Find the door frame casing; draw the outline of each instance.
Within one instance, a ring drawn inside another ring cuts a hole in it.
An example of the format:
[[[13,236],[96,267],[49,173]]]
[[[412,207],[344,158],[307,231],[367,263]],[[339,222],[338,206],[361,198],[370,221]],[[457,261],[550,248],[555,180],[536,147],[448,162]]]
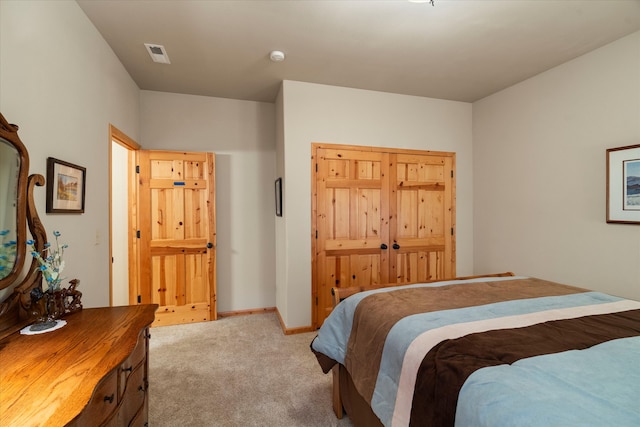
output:
[[[127,171],[128,195],[128,222],[127,226],[128,244],[128,276],[129,284],[128,288],[129,300],[129,304],[133,305],[137,303],[138,286],[137,277],[137,265],[135,253],[136,247],[135,230],[137,222],[135,214],[137,197],[136,194],[136,182],[135,165],[136,153],[141,147],[137,142],[113,125],[109,123],[109,305],[113,306],[113,215],[112,211],[113,207],[113,199],[112,176],[113,172],[112,145],[114,142],[128,150]]]

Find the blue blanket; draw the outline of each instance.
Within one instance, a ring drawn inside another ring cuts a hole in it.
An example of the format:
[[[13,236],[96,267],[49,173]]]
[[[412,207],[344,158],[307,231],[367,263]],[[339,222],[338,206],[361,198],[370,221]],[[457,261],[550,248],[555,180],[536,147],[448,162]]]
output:
[[[467,379],[459,395],[456,416],[456,427],[509,427],[513,426],[526,427],[550,426],[579,427],[597,426],[640,427],[640,336],[610,341],[584,350],[570,351],[524,359],[509,365],[503,365],[485,368],[476,371]]]

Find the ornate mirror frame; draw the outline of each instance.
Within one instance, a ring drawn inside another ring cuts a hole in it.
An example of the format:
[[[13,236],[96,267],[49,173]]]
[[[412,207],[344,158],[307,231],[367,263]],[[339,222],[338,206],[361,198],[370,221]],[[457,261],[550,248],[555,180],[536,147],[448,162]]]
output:
[[[33,195],[34,186],[43,186],[45,182],[44,177],[38,174],[29,175],[29,160],[28,151],[18,136],[18,126],[9,123],[0,112],[0,137],[7,141],[16,148],[20,161],[16,193],[16,249],[15,262],[13,268],[9,274],[0,280],[0,290],[8,288],[13,286],[13,290],[0,305],[0,338],[7,335],[29,323],[32,319],[30,311],[31,302],[30,297],[30,291],[41,284],[41,275],[37,261],[33,258],[28,269],[24,269],[27,257],[27,224],[36,251],[41,252],[47,239],[45,229],[36,211]]]

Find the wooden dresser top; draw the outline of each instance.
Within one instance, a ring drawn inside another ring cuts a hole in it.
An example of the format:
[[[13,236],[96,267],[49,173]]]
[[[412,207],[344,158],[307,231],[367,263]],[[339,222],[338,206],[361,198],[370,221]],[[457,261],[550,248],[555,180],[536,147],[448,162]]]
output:
[[[102,378],[126,359],[135,347],[140,331],[152,323],[157,305],[144,305],[85,309],[64,317],[68,324],[61,329],[38,335],[22,335],[17,332],[0,341],[0,425],[8,427],[47,426],[63,426],[80,414],[91,398],[94,390]]]

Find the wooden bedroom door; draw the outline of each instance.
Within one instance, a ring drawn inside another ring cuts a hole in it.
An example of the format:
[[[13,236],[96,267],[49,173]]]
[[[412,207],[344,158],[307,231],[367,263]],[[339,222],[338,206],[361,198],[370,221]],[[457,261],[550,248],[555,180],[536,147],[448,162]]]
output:
[[[314,325],[318,328],[334,306],[330,288],[360,286],[374,287],[392,283],[405,283],[455,277],[455,239],[454,235],[455,203],[454,154],[380,148],[313,144],[313,209],[312,298]]]
[[[217,318],[216,295],[215,161],[213,153],[205,153],[139,150],[138,155],[139,177],[138,201],[139,235],[138,243],[140,284],[139,302],[160,304],[155,319],[154,326],[213,320]]]

